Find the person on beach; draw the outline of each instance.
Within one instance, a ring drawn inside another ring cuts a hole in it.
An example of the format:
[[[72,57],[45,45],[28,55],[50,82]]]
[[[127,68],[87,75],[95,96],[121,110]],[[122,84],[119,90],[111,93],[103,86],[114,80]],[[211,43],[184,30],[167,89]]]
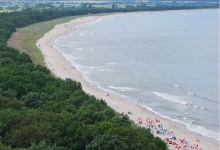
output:
[[[142,118],[141,117],[137,120],[140,126],[142,123]]]
[[[156,122],[160,122],[159,118],[156,117],[155,120]]]

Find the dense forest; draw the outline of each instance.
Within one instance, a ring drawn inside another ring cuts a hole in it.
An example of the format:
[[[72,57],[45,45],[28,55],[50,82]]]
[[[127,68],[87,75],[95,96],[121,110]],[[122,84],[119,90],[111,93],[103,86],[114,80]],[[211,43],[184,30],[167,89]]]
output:
[[[67,80],[69,81],[62,80],[51,75],[50,71],[46,68],[39,65],[34,64],[28,55],[20,52],[13,48],[8,47],[6,43],[11,34],[16,31],[16,28],[23,27],[35,23],[62,17],[76,15],[91,14],[113,12],[125,12],[134,11],[172,9],[167,7],[157,7],[153,8],[143,6],[136,8],[101,8],[78,8],[71,10],[44,10],[40,11],[28,9],[22,11],[7,13],[0,13],[0,109],[0,149],[5,150],[12,150],[10,149],[20,150],[81,150],[85,149],[90,150],[127,150],[139,150],[143,149],[154,150],[167,150],[167,144],[158,138],[153,136],[148,129],[135,126],[129,119],[127,115],[117,113],[107,105],[105,101],[101,99],[97,99],[93,96],[85,93],[82,89],[81,84],[75,81]],[[174,7],[173,9],[193,9],[188,7]]]

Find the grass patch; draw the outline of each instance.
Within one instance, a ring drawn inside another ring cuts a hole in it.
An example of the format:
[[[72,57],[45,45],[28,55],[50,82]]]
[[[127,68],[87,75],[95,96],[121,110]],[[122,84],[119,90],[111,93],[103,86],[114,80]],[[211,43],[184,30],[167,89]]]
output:
[[[27,54],[31,57],[34,63],[37,64],[44,66],[45,66],[45,64],[43,56],[41,52],[36,45],[36,41],[42,37],[43,37],[44,34],[52,29],[57,24],[68,22],[71,20],[81,17],[83,16],[71,16],[69,17],[61,18],[52,20],[45,22],[37,23],[26,27],[20,28],[17,29],[17,30],[11,37],[8,41],[8,46],[18,49],[18,50]]]

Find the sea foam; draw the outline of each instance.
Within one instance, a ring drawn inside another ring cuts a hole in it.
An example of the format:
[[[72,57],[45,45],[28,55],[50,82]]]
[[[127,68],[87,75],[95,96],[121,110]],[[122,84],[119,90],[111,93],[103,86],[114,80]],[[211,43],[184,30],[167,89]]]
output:
[[[218,141],[220,141],[219,136],[220,138],[220,134],[219,131],[215,131],[208,129],[207,129],[203,127],[198,125],[188,124],[187,127],[189,130],[200,133],[201,135],[206,136],[210,138],[214,139]]]
[[[154,94],[169,101],[175,102],[180,104],[187,105],[187,100],[186,102],[185,97],[181,96],[170,95],[166,93],[153,92],[153,94]]]
[[[109,88],[114,89],[121,91],[136,91],[138,89],[127,87],[118,87],[112,86],[108,86]]]

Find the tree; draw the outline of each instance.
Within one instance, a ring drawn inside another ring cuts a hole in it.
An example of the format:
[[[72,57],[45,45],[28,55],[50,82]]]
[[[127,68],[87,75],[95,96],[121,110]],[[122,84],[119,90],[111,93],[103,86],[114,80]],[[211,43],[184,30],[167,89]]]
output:
[[[36,108],[37,108],[41,106],[46,103],[46,102],[50,100],[50,96],[48,94],[44,93],[31,92],[21,98],[22,102],[23,100],[25,104],[27,107]]]
[[[116,9],[117,7],[117,6],[114,2],[112,5],[112,9]]]
[[[18,110],[22,108],[23,106],[24,108],[24,103],[23,102],[18,100],[15,98],[10,98],[4,97],[0,95],[0,109],[8,109],[6,108],[18,109]]]
[[[119,139],[116,135],[102,134],[104,135],[100,135],[95,138],[90,144],[86,146],[86,150],[127,150],[129,149],[126,143],[123,142],[119,140]]]
[[[153,141],[158,148],[158,150],[163,149],[165,150],[168,149],[167,144],[158,137],[156,137],[156,139],[155,137]]]
[[[147,150],[157,150],[157,145],[156,147],[155,143],[150,142],[147,147]]]
[[[93,6],[90,2],[87,7],[90,8],[94,7]]]
[[[4,144],[0,143],[0,149],[3,150],[11,150],[13,149],[9,146],[5,146]]]
[[[35,143],[31,143],[31,146],[26,150],[64,150],[64,148],[62,147],[57,147],[56,145],[50,146],[49,143],[48,145],[44,139],[42,142],[41,140],[41,142],[37,144]]]

